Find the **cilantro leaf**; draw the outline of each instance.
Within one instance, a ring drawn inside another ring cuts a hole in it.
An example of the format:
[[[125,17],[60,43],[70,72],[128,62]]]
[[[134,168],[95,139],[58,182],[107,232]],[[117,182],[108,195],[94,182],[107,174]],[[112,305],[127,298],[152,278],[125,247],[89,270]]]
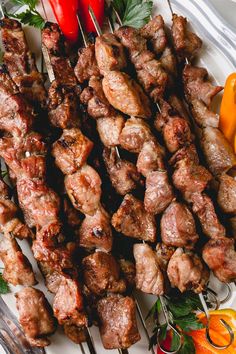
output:
[[[152,12],[153,6],[153,1],[147,0],[113,0],[113,5],[115,9],[118,13],[124,26],[128,26],[136,28],[140,28],[146,24],[149,20]]]
[[[42,29],[45,25],[45,21],[38,11],[37,12],[36,7],[38,0],[13,0],[14,4],[22,6],[28,6],[28,7],[24,12],[12,14],[13,13],[7,13],[8,16],[16,19],[23,23],[34,27]]]
[[[9,292],[9,290],[10,292],[9,287],[7,283],[3,278],[1,272],[0,274],[0,294],[5,294]]]
[[[196,330],[204,328],[204,325],[199,321],[194,313],[191,313],[186,316],[177,318],[174,318],[174,323],[180,327],[183,331],[188,332],[192,330]]]
[[[196,352],[194,344],[192,337],[189,336],[185,334],[183,336],[184,339],[183,344],[181,348],[178,353],[179,354],[195,354]]]

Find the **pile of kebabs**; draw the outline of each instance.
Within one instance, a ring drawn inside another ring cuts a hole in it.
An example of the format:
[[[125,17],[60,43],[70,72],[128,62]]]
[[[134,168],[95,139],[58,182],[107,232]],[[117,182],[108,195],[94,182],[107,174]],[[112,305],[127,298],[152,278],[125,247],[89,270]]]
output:
[[[135,316],[135,302],[131,294],[134,287],[147,294],[164,295],[171,286],[183,291],[191,290],[199,294],[207,287],[210,269],[221,282],[229,283],[236,280],[236,258],[234,238],[236,234],[236,182],[232,174],[236,159],[231,147],[218,128],[219,116],[210,110],[211,99],[223,88],[214,86],[208,79],[206,69],[184,64],[185,57],[190,62],[199,52],[202,42],[196,35],[187,29],[187,20],[174,14],[170,41],[162,16],[156,16],[141,30],[122,26],[114,33],[106,33],[96,38],[95,43],[79,50],[77,63],[74,67],[68,57],[68,47],[57,24],[48,22],[42,32],[42,42],[48,53],[55,78],[46,92],[43,75],[36,68],[34,57],[28,47],[21,25],[16,21],[6,17],[1,22],[1,31],[5,53],[0,75],[0,155],[8,166],[10,179],[17,193],[16,204],[11,200],[11,194],[4,181],[0,182],[1,224],[0,257],[5,267],[3,276],[10,284],[26,286],[16,296],[20,322],[31,345],[44,347],[50,343],[47,337],[55,331],[57,322],[64,327],[65,334],[75,343],[86,341],[86,329],[91,321],[99,326],[103,344],[106,349],[128,348],[140,339]],[[30,264],[14,238],[27,239],[32,243],[32,251],[44,276],[47,289],[55,295],[52,310],[42,292],[32,287],[37,282]],[[185,95],[193,120],[191,120],[182,100],[181,89]],[[127,260],[122,252],[126,245],[130,253]]]

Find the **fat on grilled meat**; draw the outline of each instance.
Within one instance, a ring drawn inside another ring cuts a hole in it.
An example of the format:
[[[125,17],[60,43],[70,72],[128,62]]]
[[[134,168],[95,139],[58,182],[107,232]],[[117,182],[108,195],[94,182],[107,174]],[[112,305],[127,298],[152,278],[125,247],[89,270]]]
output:
[[[146,187],[144,199],[144,205],[147,212],[155,214],[159,214],[164,211],[174,198],[174,192],[169,180],[167,171],[159,170],[157,171],[153,171],[149,173],[146,177]]]
[[[110,252],[112,248],[112,244],[113,240],[112,231],[110,222],[110,218],[107,212],[100,206],[99,206],[94,215],[86,215],[84,219],[78,232],[78,241],[80,246],[88,249],[92,248],[96,248],[106,252]]]
[[[117,39],[114,34],[110,33],[106,33],[96,38],[95,47],[95,52],[97,63],[100,73],[104,76],[109,72],[115,70],[122,71],[126,68],[127,64],[126,56],[124,48],[122,44]]]
[[[30,101],[35,105],[36,103],[45,109],[47,94],[44,85],[44,79],[42,74],[38,72],[35,61],[35,57],[29,50],[21,24],[18,21],[5,17],[1,21],[0,25],[1,29],[2,40],[5,50],[3,60],[12,79],[18,87],[20,92]]]
[[[95,55],[95,46],[94,44],[90,44],[86,47],[81,49],[79,49],[78,56],[78,60],[74,70],[76,77],[79,83],[82,84],[86,81],[87,81],[93,76],[98,77],[100,76],[100,72],[97,63]]]
[[[120,159],[117,155],[115,148],[109,149],[105,148],[103,152],[103,157],[106,167],[108,173],[112,184],[119,195],[125,195],[135,189],[140,182],[140,175],[135,165],[127,160]]]
[[[147,123],[143,120],[139,118],[131,117],[126,121],[119,138],[119,142],[122,148],[129,151],[134,153],[138,153],[142,150],[144,143],[151,140],[155,140],[155,139]]]
[[[193,99],[190,104],[190,108],[196,124],[200,127],[203,128],[210,127],[217,128],[219,125],[219,115],[210,110],[205,104],[202,100],[197,99]]]
[[[160,170],[165,170],[164,159],[165,152],[162,146],[155,140],[148,140],[144,142],[144,143],[138,156],[137,162],[136,167],[137,165],[137,170],[145,177],[147,177],[150,172]]]
[[[126,284],[125,280],[120,278],[120,272],[119,265],[114,257],[110,254],[100,251],[98,251],[84,258],[82,262],[83,273],[83,277],[84,283],[91,292],[97,295],[104,296],[107,292],[116,293],[124,293],[126,290]]]
[[[112,106],[116,109],[122,112],[127,115],[131,116],[135,116],[143,118],[150,118],[151,114],[150,101],[139,84],[133,79],[124,72],[116,71],[109,71],[105,76],[102,81],[102,85],[104,93],[107,99]]]
[[[136,288],[142,291],[142,292],[159,296],[164,294],[165,289],[164,278],[163,274],[158,262],[158,258],[156,252],[152,250],[152,248],[147,244],[135,244],[133,250],[135,260],[136,272]]]
[[[164,212],[161,219],[161,235],[162,241],[168,246],[180,247],[184,247],[188,249],[193,249],[195,245],[199,238],[196,229],[194,217],[188,208],[185,204],[173,201]]]
[[[220,222],[215,210],[214,205],[210,197],[203,193],[194,193],[192,196],[192,209],[194,213],[198,218],[200,222],[204,234],[211,238],[216,238],[225,236],[225,228]]]
[[[113,214],[112,219],[112,224],[115,229],[120,232],[126,236],[142,240],[151,242],[155,242],[157,237],[156,224],[155,218],[153,214],[146,212],[144,206],[143,202],[131,195],[132,194],[127,194],[124,198],[118,210]]]
[[[219,280],[226,283],[235,282],[236,278],[236,259],[235,244],[235,240],[230,238],[222,237],[223,238],[212,239],[205,245],[203,249],[202,256],[205,262]]]
[[[81,131],[80,129],[76,128],[70,129],[64,129],[62,134],[60,138],[53,144],[52,153],[55,159],[55,162],[59,169],[66,175],[74,173],[85,164],[90,153],[93,147],[93,142],[88,139]]]
[[[82,213],[90,215],[94,215],[99,206],[100,202],[101,194],[101,179],[97,172],[89,165],[83,165],[78,171],[73,174],[65,176],[65,188],[70,199],[74,207],[82,212]]]
[[[117,115],[106,117],[102,117],[97,120],[97,128],[100,138],[102,142],[105,147],[114,147],[118,145],[119,145],[119,137],[125,124],[125,120],[123,116],[119,114],[115,114]]]
[[[236,214],[236,182],[235,178],[226,174],[224,174],[219,177],[219,187],[217,197],[217,201],[224,213],[235,214]]]
[[[141,338],[139,333],[136,319],[135,310],[136,306],[134,300],[129,296],[124,297],[120,295],[112,295],[101,299],[98,302],[97,310],[99,321],[99,328],[103,345],[105,349],[115,349],[120,348],[125,349],[136,343]]]
[[[167,269],[167,274],[170,281],[172,287],[178,288],[181,292],[190,291],[190,290],[198,294],[205,290],[209,279],[209,272],[203,262],[198,255],[194,253],[189,251],[185,251],[181,248],[178,248],[172,256],[169,261]]]
[[[172,21],[172,25],[171,29],[172,33],[172,37],[175,50],[181,61],[185,58],[191,59],[192,58],[198,53],[201,48],[202,44],[202,40],[194,33],[187,29],[187,19],[182,16],[179,16],[175,14],[173,14]]]
[[[4,265],[3,277],[6,281],[15,286],[20,285],[28,286],[35,285],[37,282],[30,263],[23,253],[20,247],[14,238],[8,234],[5,233],[4,235],[1,235],[0,242],[0,258]]]
[[[27,339],[30,344],[34,347],[44,347],[49,345],[51,343],[47,337],[55,332],[56,328],[56,322],[53,316],[52,310],[50,305],[43,293],[39,290],[31,287],[28,287],[23,289],[15,294],[16,300],[16,306],[19,313],[19,321],[23,329]]]

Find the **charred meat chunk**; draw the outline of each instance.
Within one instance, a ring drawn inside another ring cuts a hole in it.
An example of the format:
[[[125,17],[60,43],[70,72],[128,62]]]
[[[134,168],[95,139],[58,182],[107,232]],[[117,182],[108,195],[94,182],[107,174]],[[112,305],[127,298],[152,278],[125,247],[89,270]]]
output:
[[[100,75],[99,69],[97,65],[97,62],[95,56],[95,46],[94,44],[90,44],[85,48],[80,49],[78,53],[78,60],[76,65],[74,69],[75,74],[79,83],[81,84],[88,80],[93,76],[99,77]]]
[[[127,194],[124,198],[119,208],[112,218],[112,225],[117,231],[122,233],[126,236],[146,241],[155,242],[156,238],[156,226],[155,217],[151,214],[145,211],[144,206],[142,202],[131,195]]]
[[[51,307],[44,295],[40,290],[31,287],[27,287],[16,293],[16,306],[19,313],[19,321],[22,327],[27,339],[32,346],[39,347],[43,347],[48,346],[50,342],[47,337],[55,332],[56,328],[56,324]]]
[[[65,334],[70,340],[77,344],[79,344],[85,342],[86,342],[87,339],[86,332],[85,328],[81,328],[74,325],[69,325],[65,324],[63,327]]]
[[[121,348],[123,349],[128,348],[135,343],[140,340],[140,334],[139,334],[136,320],[135,309],[136,308],[134,300],[130,296],[123,297],[119,295],[113,295],[99,300],[97,309],[99,320],[99,327],[103,345],[105,349],[116,349]]]
[[[225,213],[231,213],[236,214],[236,180],[232,177],[226,174],[223,175],[219,177],[219,181],[220,183],[218,192],[217,201],[221,208]]]
[[[148,173],[153,171],[160,170],[165,168],[164,163],[164,149],[159,145],[157,141],[151,140],[147,140],[149,141],[145,141],[140,152],[138,156],[137,164],[137,168],[140,173],[145,177],[147,177]]]
[[[134,263],[129,260],[122,258],[117,260],[119,264],[122,277],[124,277],[125,280],[127,285],[133,288],[135,285],[135,281],[136,269]]]
[[[166,245],[162,242],[163,243],[158,243],[156,247],[156,253],[158,261],[158,263],[161,269],[164,273],[163,274],[165,275],[170,258],[171,258],[175,251],[176,250],[175,247],[171,247]]]
[[[97,129],[101,140],[105,147],[114,147],[118,145],[119,145],[119,138],[123,128],[125,124],[125,120],[123,116],[118,114],[117,115],[108,117],[103,117],[98,119],[97,122]]]
[[[180,247],[184,247],[188,249],[193,249],[199,237],[196,231],[195,221],[192,214],[185,204],[173,201],[165,211],[161,219],[161,233],[162,241],[168,246]]]
[[[161,15],[160,15],[153,17],[145,26],[141,28],[141,35],[148,40],[149,40],[153,49],[156,54],[162,54],[165,49],[167,45],[168,41],[168,39],[166,35],[164,26],[165,26],[163,18]]]

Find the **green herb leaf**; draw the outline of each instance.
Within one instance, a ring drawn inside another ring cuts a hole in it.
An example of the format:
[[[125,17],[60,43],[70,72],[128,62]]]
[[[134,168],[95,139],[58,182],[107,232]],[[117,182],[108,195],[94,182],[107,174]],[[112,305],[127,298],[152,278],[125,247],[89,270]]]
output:
[[[14,14],[8,13],[7,15],[18,20],[24,24],[32,26],[38,28],[42,29],[45,25],[45,21],[38,11],[37,12],[36,7],[38,0],[13,0],[16,5],[27,6],[28,6],[28,10],[27,8],[24,12]]]
[[[14,4],[23,6],[26,5],[32,8],[35,8],[37,4],[38,0],[13,0],[13,2]]]
[[[118,13],[121,19],[124,26],[128,26],[136,28],[140,28],[146,24],[149,20],[152,12],[153,6],[153,1],[147,0],[113,0],[113,5],[115,9]]]
[[[181,348],[178,353],[179,354],[195,354],[196,352],[194,344],[192,337],[189,336],[185,334],[183,336],[184,339],[183,344]]]
[[[199,299],[199,297],[192,293],[188,292],[188,293],[181,295],[181,297],[174,297],[168,298],[168,306],[170,310],[174,317],[181,317],[185,316],[194,311],[195,311],[202,308],[201,303]]]
[[[191,313],[184,317],[176,318],[174,318],[174,323],[178,325],[183,331],[188,332],[192,330],[196,330],[204,328],[204,325],[199,321],[194,313]]]
[[[173,351],[177,350],[177,349],[179,345],[180,337],[178,337],[176,333],[173,331],[172,330],[173,338],[172,336],[171,346],[171,350]]]
[[[9,292],[10,291],[9,287],[7,283],[3,278],[1,272],[0,275],[0,294],[5,294]]]

